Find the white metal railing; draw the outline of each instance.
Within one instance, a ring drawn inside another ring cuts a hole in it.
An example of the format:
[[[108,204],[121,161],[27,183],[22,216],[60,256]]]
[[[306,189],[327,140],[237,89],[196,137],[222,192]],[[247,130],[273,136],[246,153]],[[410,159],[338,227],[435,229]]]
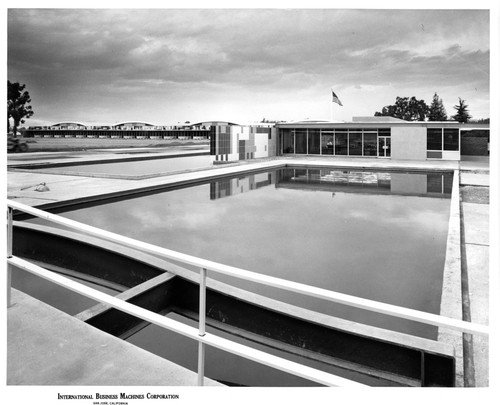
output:
[[[13,255],[13,208],[41,217],[47,218],[43,215],[36,215],[45,212],[22,204],[8,201],[7,224],[7,305],[10,306],[11,298],[11,278],[12,266],[29,272],[59,285],[65,288],[151,323],[198,341],[198,385],[202,386],[204,382],[205,348],[207,344],[216,348],[259,363],[317,383],[329,386],[354,387],[365,387],[366,385],[294,362],[205,332],[206,318],[206,285],[207,269],[200,268],[200,305],[199,328],[197,329],[109,295],[50,271]],[[82,230],[75,221],[68,220],[74,224],[73,228]],[[59,216],[46,213],[52,217]]]
[[[207,270],[282,289],[375,312],[432,325],[479,335],[489,335],[489,327],[460,320],[366,299],[310,286],[225,265],[160,247],[88,225],[37,209],[8,199],[8,228],[7,253],[8,263],[36,273],[32,265],[21,267],[21,259],[12,257],[12,212],[16,209],[43,219],[111,241],[127,246],[200,268],[200,303],[199,328],[197,336],[186,335],[199,341],[198,379],[199,385],[203,384],[204,356],[204,343],[213,345],[213,339],[222,339],[205,333],[205,322],[206,306],[205,308]],[[352,381],[336,377],[335,381],[342,384],[331,384],[331,380],[327,378],[322,383],[329,385],[353,385]],[[108,295],[105,302],[103,297],[92,297],[119,309],[116,302],[108,302]],[[183,328],[178,330],[170,324],[161,324],[152,322],[183,334]],[[249,358],[246,354],[251,348],[240,345],[245,351],[233,353]],[[10,304],[10,279],[11,269],[8,265],[8,299]],[[287,370],[281,369],[295,375],[295,366]],[[277,364],[284,360],[274,363],[276,357],[269,366],[278,368]],[[255,356],[253,360],[261,362],[261,356]],[[146,310],[137,307],[138,314]],[[148,321],[143,316],[134,313],[132,314]],[[225,339],[226,344],[236,344]],[[122,304],[132,305],[117,299]],[[301,375],[305,378],[320,381]],[[258,352],[267,356],[271,356],[262,352]],[[226,350],[223,345],[219,348]]]
[[[27,271],[68,289],[129,314],[161,327],[178,333],[184,336],[198,341],[200,350],[198,356],[198,385],[203,385],[204,373],[204,360],[205,344],[239,356],[318,383],[330,386],[357,387],[364,387],[365,385],[312,368],[255,349],[208,333],[200,335],[200,331],[195,328],[132,304],[97,290],[35,265],[25,260],[13,256],[7,259],[8,264]]]

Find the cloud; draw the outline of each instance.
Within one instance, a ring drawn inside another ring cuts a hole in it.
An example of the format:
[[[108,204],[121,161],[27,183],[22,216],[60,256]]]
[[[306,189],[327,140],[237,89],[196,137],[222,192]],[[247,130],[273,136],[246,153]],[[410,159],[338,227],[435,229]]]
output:
[[[422,83],[434,86],[460,86],[468,82],[488,97],[489,79],[489,35],[488,10],[361,10],[307,9],[284,10],[260,9],[227,10],[207,9],[182,10],[32,9],[10,9],[8,15],[8,68],[10,80],[27,83],[37,100],[49,107],[59,103],[75,105],[75,113],[85,107],[91,113],[95,105],[104,108],[114,101],[121,107],[124,96],[136,110],[151,97],[161,101],[165,108],[177,108],[172,104],[187,102],[188,97],[206,98],[206,93],[211,93],[213,102],[218,99],[217,91],[233,98],[231,104],[239,103],[241,110],[248,107],[243,101],[234,99],[239,94],[266,95],[276,101],[282,93],[289,101],[298,91],[309,93],[313,98],[336,82],[340,90],[355,87],[372,88],[396,83],[400,89],[422,87]],[[218,101],[220,109],[226,108]]]

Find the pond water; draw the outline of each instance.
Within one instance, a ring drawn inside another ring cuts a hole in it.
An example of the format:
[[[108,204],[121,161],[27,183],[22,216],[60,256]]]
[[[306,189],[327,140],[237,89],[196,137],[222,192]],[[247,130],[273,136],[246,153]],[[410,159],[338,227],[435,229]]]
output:
[[[212,166],[214,157],[207,154],[196,156],[170,157],[149,159],[145,159],[130,161],[119,161],[103,163],[73,165],[69,166],[43,167],[32,171],[40,170],[46,173],[82,174],[105,175],[134,176],[150,175],[202,168],[208,167]]]
[[[365,298],[433,313],[439,313],[448,224],[452,174],[376,172],[344,170],[288,168],[212,181],[199,185],[137,197],[63,213],[66,217],[163,247],[248,270]],[[430,338],[436,338],[437,328],[292,294],[208,272],[209,276],[278,299],[343,318]]]
[[[356,296],[433,313],[439,313],[449,216],[452,173],[375,172],[360,170],[297,168],[292,167],[209,181],[202,184],[159,192],[65,212],[60,215],[88,224],[184,253],[245,269]],[[437,328],[285,292],[209,272],[209,276],[270,297],[334,316],[431,339],[437,339]],[[151,324],[127,340],[194,370],[195,355],[177,359],[179,353],[191,352],[192,342],[179,343],[182,339]],[[310,385],[298,379],[280,376],[270,379],[264,374],[254,382],[233,372],[219,374],[216,369],[206,374],[224,380],[251,385]],[[208,363],[236,364],[233,355],[211,354],[212,350],[206,353],[219,359]],[[251,366],[252,375],[260,375],[260,366]]]

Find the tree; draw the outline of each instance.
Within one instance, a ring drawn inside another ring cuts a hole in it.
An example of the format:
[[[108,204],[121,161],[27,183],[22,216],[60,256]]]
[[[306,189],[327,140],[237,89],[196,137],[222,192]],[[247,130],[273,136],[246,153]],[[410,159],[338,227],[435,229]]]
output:
[[[431,104],[429,108],[429,112],[428,119],[430,121],[446,121],[447,119],[447,114],[443,104],[442,99],[438,97],[437,93],[435,93]]]
[[[270,119],[272,120],[266,119],[265,117],[259,122],[262,123],[282,123],[286,121],[280,120],[274,120]]]
[[[377,112],[373,115],[378,116],[390,116],[401,119],[409,121],[424,121],[428,115],[429,111],[429,107],[427,105],[424,100],[418,100],[414,97],[409,98],[407,97],[396,97],[396,101],[394,105],[384,106],[381,112]]]
[[[8,94],[7,105],[8,109],[7,126],[7,131],[10,132],[10,117],[14,121],[12,129],[15,136],[16,135],[19,124],[24,123],[27,118],[31,117],[34,113],[30,104],[31,99],[28,91],[25,91],[25,84],[21,84],[17,82],[12,83],[8,80]]]
[[[467,123],[472,117],[469,113],[468,109],[468,105],[465,104],[465,100],[460,99],[459,97],[459,104],[453,107],[457,110],[457,114],[453,116],[453,119],[461,123]]]

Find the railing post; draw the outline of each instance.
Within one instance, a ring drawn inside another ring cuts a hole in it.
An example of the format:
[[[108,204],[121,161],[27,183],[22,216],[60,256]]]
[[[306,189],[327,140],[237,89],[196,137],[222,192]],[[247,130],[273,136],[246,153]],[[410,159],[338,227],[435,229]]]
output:
[[[201,267],[200,272],[199,301],[199,336],[205,336],[206,307],[206,280],[207,270]],[[198,345],[198,385],[203,387],[204,383],[204,377],[205,355],[205,344],[200,341]]]
[[[11,258],[13,251],[13,211],[12,207],[8,207],[7,212],[7,258]],[[7,264],[7,307],[11,307],[11,289],[12,267],[10,264]]]

